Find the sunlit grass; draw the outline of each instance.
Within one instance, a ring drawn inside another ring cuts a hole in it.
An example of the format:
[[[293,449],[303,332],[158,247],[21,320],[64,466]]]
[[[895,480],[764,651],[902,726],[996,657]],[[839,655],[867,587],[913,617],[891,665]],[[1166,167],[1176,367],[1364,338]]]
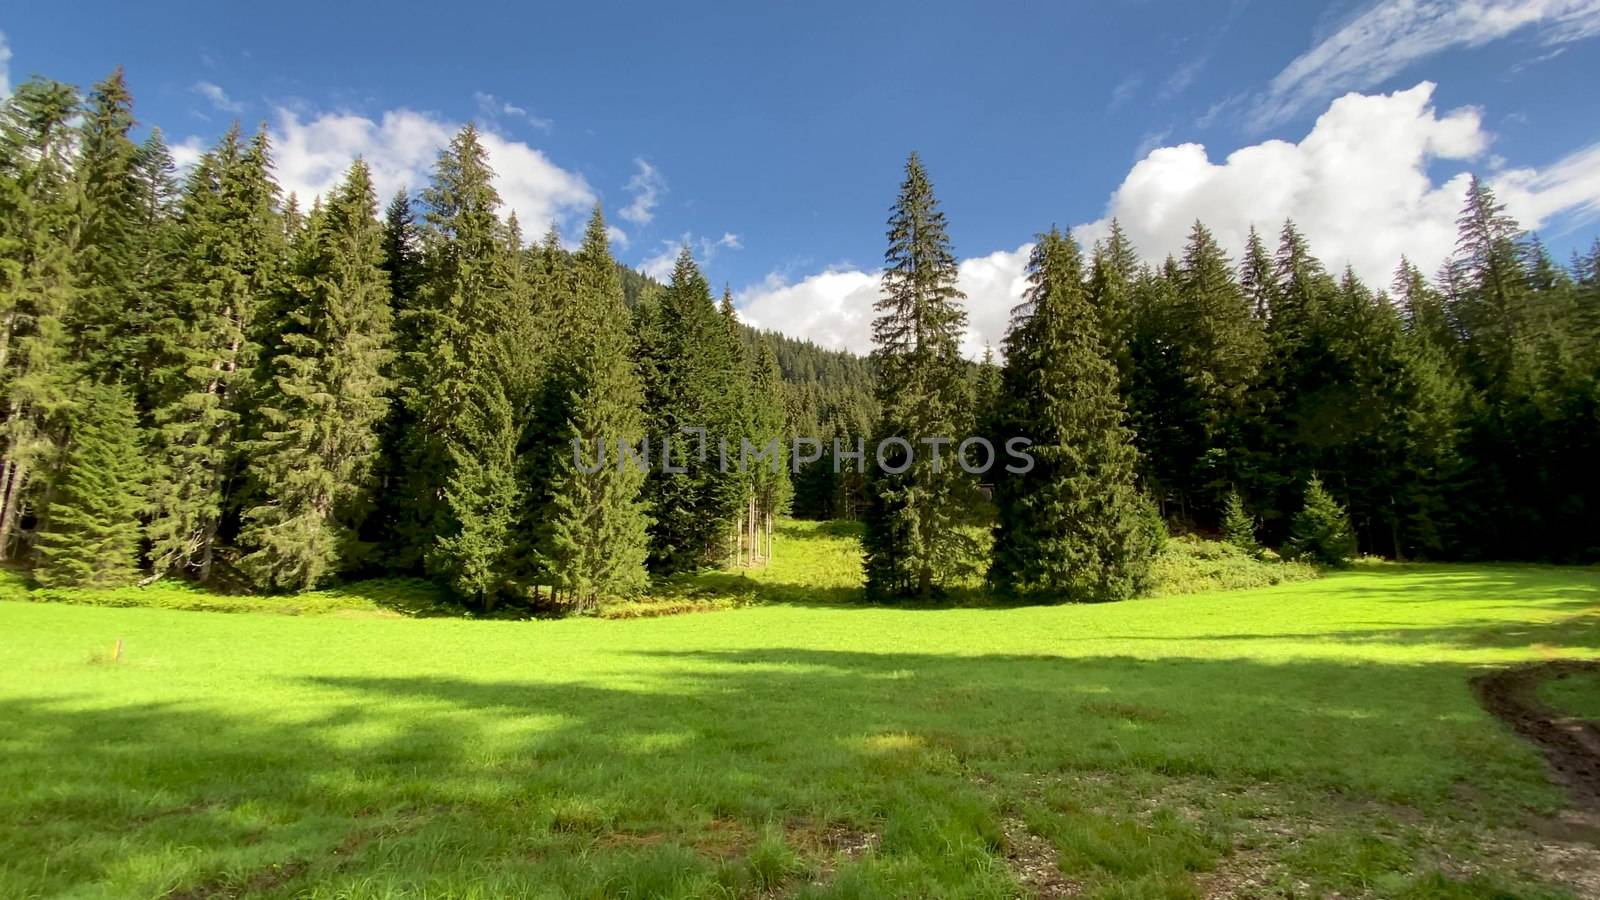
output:
[[[1550,657],[1600,657],[1600,572],[1530,567],[1374,566],[1274,587],[1068,607],[897,609],[835,604],[851,590],[843,544],[793,532],[770,566],[742,578],[767,603],[722,612],[637,620],[483,621],[367,615],[217,615],[171,610],[0,601],[0,897],[501,897],[1017,896],[1030,833],[1046,853],[1041,864],[1084,897],[1195,896],[1246,868],[1265,894],[1437,897],[1543,896],[1544,871],[1521,823],[1561,804],[1536,753],[1477,707],[1467,682],[1483,666]]]

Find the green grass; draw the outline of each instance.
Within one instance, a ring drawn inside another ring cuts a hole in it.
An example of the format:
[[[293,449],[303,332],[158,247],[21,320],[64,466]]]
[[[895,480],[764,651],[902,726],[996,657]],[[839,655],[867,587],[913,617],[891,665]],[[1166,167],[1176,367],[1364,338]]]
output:
[[[792,531],[768,570],[680,585],[707,596],[730,581],[766,604],[705,614],[618,621],[589,618],[528,622],[375,615],[230,615],[48,603],[0,603],[0,897],[1006,897],[1050,883],[1085,897],[1196,897],[1246,884],[1262,896],[1564,897],[1528,824],[1562,804],[1536,752],[1479,709],[1467,683],[1484,666],[1551,657],[1600,657],[1600,572],[1536,567],[1371,566],[1279,586],[1092,606],[912,609],[851,607],[844,575],[784,568],[841,550],[820,525],[813,547]]]
[[[1600,672],[1571,672],[1560,674],[1554,678],[1541,682],[1538,688],[1539,699],[1551,709],[1565,715],[1600,722]]]

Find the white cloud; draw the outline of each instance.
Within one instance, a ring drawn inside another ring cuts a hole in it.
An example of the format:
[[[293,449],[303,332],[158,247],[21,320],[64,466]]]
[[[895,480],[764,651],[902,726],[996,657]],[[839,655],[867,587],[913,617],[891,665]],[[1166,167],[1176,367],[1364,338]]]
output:
[[[879,274],[856,270],[829,270],[790,284],[774,274],[758,285],[741,292],[737,302],[740,318],[752,327],[776,330],[792,336],[811,340],[824,347],[863,353],[871,351],[871,326],[874,304],[879,294]]]
[[[1202,220],[1236,257],[1253,223],[1273,243],[1284,219],[1295,219],[1315,253],[1336,271],[1348,263],[1375,288],[1387,287],[1402,253],[1429,272],[1452,254],[1468,176],[1465,170],[1436,182],[1428,167],[1437,162],[1484,160],[1491,140],[1478,109],[1464,108],[1441,114],[1432,106],[1433,85],[1425,82],[1407,91],[1371,96],[1351,94],[1334,101],[1306,137],[1297,143],[1275,140],[1245,147],[1214,163],[1200,144],[1156,148],[1134,165],[1110,199],[1104,218],[1073,229],[1085,248],[1108,231],[1111,217],[1116,216],[1142,255],[1153,262],[1181,251],[1194,220]],[[739,294],[740,311],[747,321],[836,348],[864,352],[871,349],[870,326],[880,273],[851,269],[832,269],[794,281],[774,275]],[[1498,171],[1487,176],[1511,215],[1529,229],[1543,227],[1560,215],[1576,220],[1600,215],[1600,142],[1546,166]],[[985,341],[999,347],[1013,306],[1021,300],[1030,244],[962,261],[959,284],[968,296],[969,329],[962,346],[966,356],[980,356]]]
[[[607,237],[610,243],[620,248],[626,249],[630,243],[630,239],[626,232],[617,226],[608,224],[606,228]]]
[[[191,90],[207,99],[216,109],[235,114],[242,113],[244,109],[244,103],[231,99],[223,88],[211,82],[201,81],[192,85]]]
[[[1332,268],[1349,265],[1375,286],[1387,285],[1402,253],[1427,270],[1451,255],[1468,174],[1463,171],[1437,184],[1428,172],[1431,162],[1481,159],[1492,138],[1477,109],[1463,108],[1440,115],[1432,105],[1433,84],[1425,82],[1409,90],[1382,95],[1351,94],[1334,101],[1300,143],[1273,140],[1239,149],[1220,162],[1210,160],[1204,147],[1193,143],[1156,149],[1139,161],[1112,195],[1104,218],[1076,229],[1085,243],[1106,234],[1111,216],[1118,218],[1141,253],[1152,260],[1180,251],[1193,221],[1202,220],[1231,252],[1241,251],[1252,224],[1272,239],[1285,218],[1294,218],[1315,251]],[[1525,227],[1536,228],[1560,211],[1594,208],[1600,194],[1600,144],[1542,170],[1525,169],[1495,174],[1490,180]]]
[[[739,236],[730,232],[724,232],[720,238],[697,237],[686,231],[679,239],[662,241],[660,252],[642,261],[639,268],[643,273],[663,283],[670,279],[677,258],[684,248],[691,248],[698,263],[704,267],[714,260],[723,249],[742,250],[742,243]]]
[[[407,109],[388,110],[377,120],[349,113],[325,113],[304,121],[295,111],[279,107],[272,135],[277,177],[285,192],[296,193],[304,204],[333,187],[358,155],[368,163],[381,201],[400,189],[418,190],[426,184],[438,155],[461,125]],[[581,175],[558,167],[539,150],[489,130],[479,130],[495,174],[495,185],[508,209],[516,212],[524,234],[540,235],[553,223],[559,225],[593,205],[596,196]]]
[[[492,122],[504,118],[517,118],[542,131],[548,131],[554,126],[551,120],[535,116],[526,109],[489,93],[475,92],[473,96],[481,115]]]
[[[0,99],[8,98],[12,92],[9,79],[9,62],[12,56],[12,52],[4,33],[0,31]]]
[[[180,175],[185,174],[198,163],[207,148],[200,137],[192,135],[180,142],[169,146],[169,150],[176,168]]]
[[[1544,44],[1555,45],[1600,35],[1600,0],[1377,0],[1283,68],[1263,95],[1255,98],[1250,117],[1254,127],[1266,128],[1346,91],[1371,88],[1403,72],[1411,64],[1452,48],[1479,46],[1530,28]]]
[[[872,349],[871,328],[882,272],[837,268],[792,283],[774,274],[759,284],[740,292],[737,298],[741,319],[754,326],[812,340],[822,346],[865,354]],[[970,321],[960,349],[968,358],[981,358],[986,344],[998,349],[1009,322],[1012,308],[1019,303],[1026,285],[1025,266],[1034,245],[1027,243],[1015,249],[961,260],[958,270],[958,286],[967,296],[964,304]]]
[[[620,210],[619,215],[624,219],[638,225],[644,225],[653,221],[654,209],[658,204],[661,196],[667,189],[665,180],[658,169],[642,158],[635,158],[636,172],[627,184],[627,189],[632,193],[633,199],[629,205]]]

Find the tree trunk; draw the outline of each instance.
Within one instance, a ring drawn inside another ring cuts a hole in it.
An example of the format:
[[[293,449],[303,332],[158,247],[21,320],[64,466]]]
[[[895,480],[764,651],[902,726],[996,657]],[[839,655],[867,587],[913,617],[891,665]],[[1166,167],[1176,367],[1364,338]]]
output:
[[[11,547],[22,491],[25,486],[27,471],[25,467],[14,461],[6,461],[4,468],[3,484],[0,488],[0,559],[9,559],[11,555]]]

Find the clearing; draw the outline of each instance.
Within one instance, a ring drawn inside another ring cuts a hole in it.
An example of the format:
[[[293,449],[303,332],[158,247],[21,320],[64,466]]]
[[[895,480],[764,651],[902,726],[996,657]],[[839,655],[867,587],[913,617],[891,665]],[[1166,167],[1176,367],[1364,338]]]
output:
[[[1600,831],[1534,745],[1481,707],[1473,680],[1512,664],[1600,657],[1600,572],[1592,569],[1375,565],[1303,583],[1103,605],[998,609],[884,609],[826,603],[831,588],[746,580],[786,601],[702,614],[631,620],[496,621],[366,615],[258,615],[0,601],[0,897],[880,897],[1200,897],[1215,896],[1600,897]],[[1530,683],[1514,692],[1580,716],[1594,704],[1592,675],[1578,670],[1556,687]]]

